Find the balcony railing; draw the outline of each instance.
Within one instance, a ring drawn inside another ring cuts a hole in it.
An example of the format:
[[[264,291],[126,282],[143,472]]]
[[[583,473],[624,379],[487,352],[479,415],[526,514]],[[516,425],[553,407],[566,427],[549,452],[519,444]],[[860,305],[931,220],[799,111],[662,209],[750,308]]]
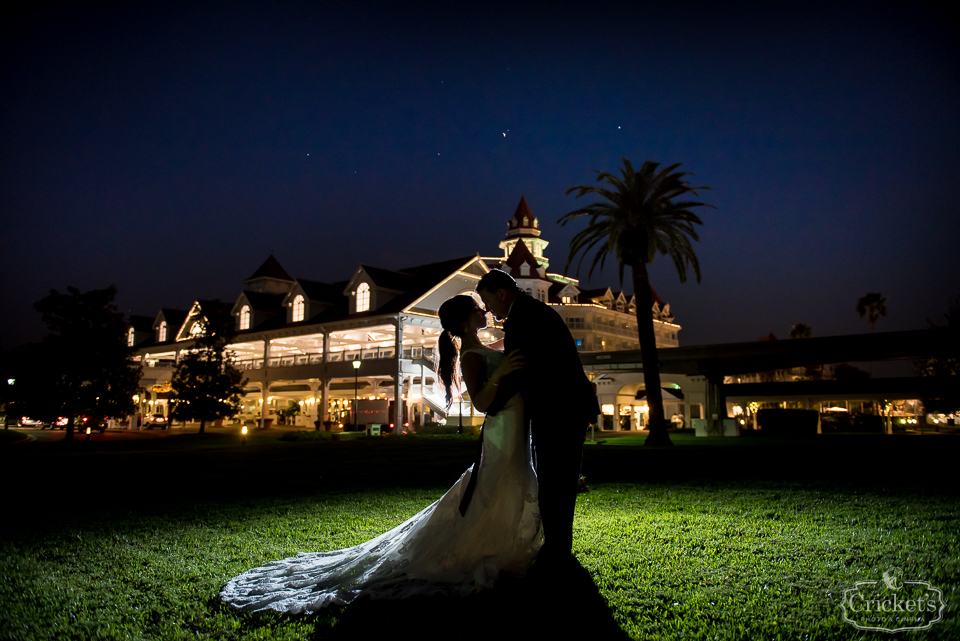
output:
[[[328,362],[347,362],[355,360],[372,360],[391,359],[396,356],[396,350],[394,346],[387,347],[374,347],[357,350],[330,351]],[[323,362],[323,353],[312,353],[270,357],[267,361],[267,367],[273,368],[280,367],[293,367],[319,364]],[[403,359],[425,359],[431,363],[435,363],[435,354],[433,348],[411,347],[404,347],[403,352]],[[239,370],[251,370],[264,369],[264,358],[235,359],[234,364]]]

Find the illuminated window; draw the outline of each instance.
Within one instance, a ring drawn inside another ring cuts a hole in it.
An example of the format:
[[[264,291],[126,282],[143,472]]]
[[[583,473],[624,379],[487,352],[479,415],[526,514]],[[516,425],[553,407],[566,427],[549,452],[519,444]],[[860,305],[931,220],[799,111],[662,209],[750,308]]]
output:
[[[583,348],[583,339],[578,337],[575,341],[576,347],[578,350]]]
[[[573,301],[571,301],[571,297],[567,296],[563,296],[561,299],[563,304],[569,304]]]
[[[127,341],[127,345],[130,347],[134,346],[135,342],[135,332],[132,327],[128,329]]]
[[[523,227],[527,227],[529,224],[529,220],[526,216],[523,218],[522,225]]]
[[[158,339],[159,342],[165,342],[167,339],[167,325],[165,321],[162,321],[159,326]]]
[[[190,330],[190,336],[193,337],[202,336],[204,332],[203,322],[199,321],[195,321]]]
[[[292,318],[292,322],[299,322],[304,320],[304,299],[302,295],[297,295],[293,301]]]
[[[370,289],[368,283],[362,283],[357,287],[356,300],[356,312],[361,312],[368,311],[370,307]]]
[[[239,330],[246,330],[250,328],[250,307],[246,305],[241,308],[239,319]]]

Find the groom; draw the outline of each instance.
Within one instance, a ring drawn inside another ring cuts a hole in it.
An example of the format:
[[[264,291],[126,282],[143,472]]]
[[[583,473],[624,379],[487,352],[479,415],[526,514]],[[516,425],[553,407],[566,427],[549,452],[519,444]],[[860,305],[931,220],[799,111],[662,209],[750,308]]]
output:
[[[487,414],[495,415],[514,394],[519,392],[524,401],[526,419],[530,421],[539,488],[539,506],[545,540],[537,564],[555,568],[571,560],[573,522],[583,445],[587,426],[601,413],[595,393],[583,370],[573,339],[561,316],[547,305],[525,294],[510,275],[500,270],[492,270],[481,278],[476,289],[487,310],[504,322],[504,354],[519,349],[524,358],[523,368],[505,377]]]

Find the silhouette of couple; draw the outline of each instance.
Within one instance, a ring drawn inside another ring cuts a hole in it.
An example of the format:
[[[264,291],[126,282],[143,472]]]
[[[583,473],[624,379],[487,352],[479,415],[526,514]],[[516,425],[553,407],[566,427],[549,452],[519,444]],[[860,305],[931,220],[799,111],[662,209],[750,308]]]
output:
[[[440,378],[445,387],[448,405],[464,383],[476,408],[486,413],[477,460],[443,497],[397,527],[365,543],[343,550],[302,554],[253,569],[229,581],[220,596],[234,608],[246,611],[270,609],[293,613],[312,612],[331,604],[346,604],[360,597],[397,599],[417,595],[467,595],[492,585],[500,575],[530,575],[553,583],[577,566],[571,554],[573,521],[583,443],[587,426],[599,413],[598,401],[579,361],[574,342],[561,317],[547,305],[523,293],[509,274],[495,269],[481,278],[476,290],[486,309],[504,322],[504,352],[483,345],[477,333],[486,326],[486,313],[473,297],[461,294],[445,301],[438,311],[443,331],[438,341]]]

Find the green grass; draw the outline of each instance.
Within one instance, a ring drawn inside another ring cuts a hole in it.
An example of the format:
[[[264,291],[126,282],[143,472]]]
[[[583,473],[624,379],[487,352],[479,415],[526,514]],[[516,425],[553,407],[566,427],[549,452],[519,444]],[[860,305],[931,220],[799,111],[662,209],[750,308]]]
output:
[[[696,446],[650,451],[643,448],[588,448],[584,464],[591,491],[578,497],[575,550],[583,570],[548,594],[533,593],[522,579],[470,598],[358,603],[301,619],[278,614],[238,615],[219,602],[218,592],[229,578],[249,568],[302,551],[328,550],[354,545],[395,526],[439,497],[473,455],[473,439],[366,439],[343,443],[282,443],[275,436],[244,448],[225,437],[210,440],[185,435],[177,452],[174,438],[155,441],[160,450],[91,450],[34,443],[3,451],[0,471],[22,463],[15,473],[0,472],[0,481],[33,495],[31,501],[6,505],[9,526],[0,535],[0,639],[338,639],[387,638],[420,629],[419,638],[850,639],[898,637],[861,631],[842,621],[841,594],[857,581],[876,580],[890,567],[902,567],[904,578],[927,581],[944,591],[946,618],[927,632],[907,633],[902,639],[960,638],[954,600],[960,590],[960,496],[951,488],[937,487],[917,461],[951,449],[952,441],[840,439],[838,460],[861,461],[865,442],[875,448],[847,480],[796,476],[805,465],[776,464],[776,471],[787,480],[718,477],[718,470],[800,447],[801,441],[760,448],[744,442],[742,459],[729,459],[730,445],[711,450]],[[64,484],[52,471],[86,482]],[[720,461],[715,469],[698,469],[707,459]],[[803,452],[804,464],[817,446]]]

